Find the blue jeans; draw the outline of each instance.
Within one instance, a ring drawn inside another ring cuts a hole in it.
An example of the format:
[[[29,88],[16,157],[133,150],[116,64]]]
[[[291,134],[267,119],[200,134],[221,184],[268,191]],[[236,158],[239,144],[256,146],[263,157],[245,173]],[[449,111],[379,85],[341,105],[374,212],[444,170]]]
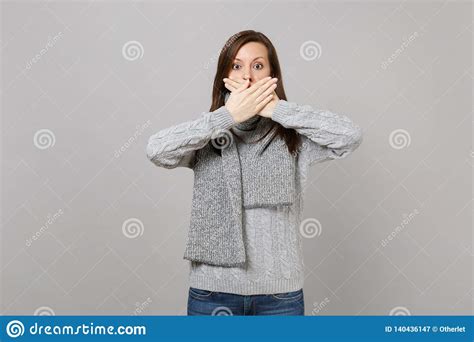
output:
[[[188,293],[187,314],[190,315],[281,315],[304,315],[304,300],[303,289],[295,291],[283,293],[255,295],[241,295],[229,293],[209,291],[190,287]]]

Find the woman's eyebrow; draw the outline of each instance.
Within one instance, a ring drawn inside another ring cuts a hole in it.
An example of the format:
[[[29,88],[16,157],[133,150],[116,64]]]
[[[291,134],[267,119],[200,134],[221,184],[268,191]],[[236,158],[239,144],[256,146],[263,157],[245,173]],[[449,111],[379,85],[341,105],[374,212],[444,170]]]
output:
[[[254,59],[253,61],[259,58],[264,58],[260,56],[255,58]],[[234,60],[243,61],[238,58],[235,58],[236,59]]]

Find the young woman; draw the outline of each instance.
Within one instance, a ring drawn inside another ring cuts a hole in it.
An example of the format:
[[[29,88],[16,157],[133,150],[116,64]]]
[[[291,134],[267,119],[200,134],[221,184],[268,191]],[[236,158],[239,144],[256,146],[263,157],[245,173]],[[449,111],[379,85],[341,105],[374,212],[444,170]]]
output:
[[[306,175],[311,164],[327,160],[344,158],[358,147],[362,141],[362,129],[345,116],[288,102],[284,90],[280,66],[274,46],[264,34],[247,29],[230,37],[220,53],[213,88],[211,109],[196,119],[164,129],[151,136],[146,149],[148,158],[156,165],[165,168],[188,167],[194,171],[194,185],[191,218],[184,258],[190,261],[187,315],[304,315],[304,298],[303,294],[304,268],[301,230],[306,227],[300,227]]]

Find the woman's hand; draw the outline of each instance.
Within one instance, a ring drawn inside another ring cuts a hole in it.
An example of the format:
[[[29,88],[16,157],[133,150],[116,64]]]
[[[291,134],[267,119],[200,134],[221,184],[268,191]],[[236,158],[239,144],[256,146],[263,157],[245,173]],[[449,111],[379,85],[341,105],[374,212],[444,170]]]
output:
[[[271,118],[274,109],[279,100],[278,96],[274,90],[276,88],[276,84],[274,84],[273,90],[271,94],[272,95],[271,100],[256,114],[264,117]],[[225,87],[232,92],[236,91],[240,87],[245,84],[248,84],[248,81],[240,81],[236,79],[228,78],[224,78]],[[258,82],[254,84],[255,86]]]
[[[267,77],[257,82],[248,88],[250,81],[246,80],[240,83],[228,78],[224,78],[225,85],[231,92],[225,106],[231,114],[236,122],[240,123],[257,114],[264,116],[262,112],[269,117],[271,117],[271,111],[265,108],[273,99],[273,97],[277,95],[274,92],[278,80],[275,78]]]

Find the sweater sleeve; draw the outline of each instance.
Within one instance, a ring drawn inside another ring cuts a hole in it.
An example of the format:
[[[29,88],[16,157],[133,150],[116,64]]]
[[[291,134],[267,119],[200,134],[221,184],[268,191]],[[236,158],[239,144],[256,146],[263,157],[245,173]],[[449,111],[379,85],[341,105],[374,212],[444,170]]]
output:
[[[295,129],[298,133],[302,135],[302,142],[301,155],[311,164],[317,161],[345,158],[361,144],[363,137],[363,132],[360,126],[357,125],[346,116],[337,114],[326,110],[316,110],[307,105],[301,106],[295,103],[286,101],[280,99],[275,107],[272,115],[272,119],[287,128]]]
[[[151,136],[146,147],[147,158],[156,165],[164,168],[171,169],[178,167],[187,167],[193,169],[194,165],[196,151],[202,148],[222,130],[226,130],[233,126],[235,122],[232,116],[224,105],[212,112],[205,112],[198,118],[194,120],[181,123],[159,131]]]

